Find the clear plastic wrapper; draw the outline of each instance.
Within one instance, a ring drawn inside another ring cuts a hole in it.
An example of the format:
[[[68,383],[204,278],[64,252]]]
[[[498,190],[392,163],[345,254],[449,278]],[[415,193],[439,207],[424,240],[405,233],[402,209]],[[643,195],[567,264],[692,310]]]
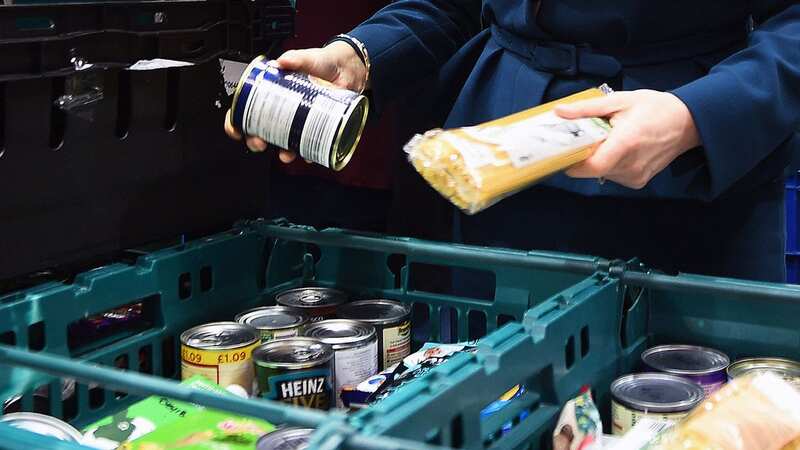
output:
[[[474,214],[554,173],[565,169],[589,157],[598,144],[607,137],[610,126],[604,119],[590,118],[570,120],[559,117],[551,110],[558,104],[569,103],[601,96],[613,91],[604,85],[571,96],[480,125],[446,130],[436,129],[414,137],[404,146],[410,162],[428,183],[441,194],[468,214]]]
[[[602,441],[603,433],[602,424],[598,410],[592,398],[589,388],[585,387],[579,395],[566,403],[562,411],[557,425],[553,433],[553,450],[599,450],[603,448]]]

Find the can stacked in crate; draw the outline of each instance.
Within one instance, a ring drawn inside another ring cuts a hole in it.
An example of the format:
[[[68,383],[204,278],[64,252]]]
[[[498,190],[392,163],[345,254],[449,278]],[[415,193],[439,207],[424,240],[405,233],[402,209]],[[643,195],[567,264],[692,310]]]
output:
[[[354,320],[370,324],[374,326],[376,330],[379,350],[379,371],[401,361],[410,354],[411,346],[411,309],[408,305],[395,301],[383,299],[357,301],[345,304],[340,307],[338,312],[339,318]]]
[[[311,436],[315,430],[310,428],[304,428],[289,427],[276,430],[261,437],[257,443],[256,450],[303,450],[308,446]]]
[[[38,413],[21,412],[19,413],[11,413],[0,417],[0,422],[10,426],[42,435],[49,436],[62,441],[77,443],[81,443],[83,438],[79,431],[70,425],[56,418]]]
[[[261,307],[242,312],[235,317],[234,321],[256,328],[260,333],[262,342],[267,342],[276,339],[288,337],[294,337],[300,335],[304,326],[308,323],[308,318],[300,310],[293,308],[277,306]]]
[[[337,308],[348,300],[347,295],[343,292],[336,289],[320,287],[303,287],[282,292],[276,296],[276,303],[279,305],[297,309],[303,312],[313,322],[337,317],[336,316]]]
[[[623,376],[614,381],[610,388],[612,399],[612,430],[614,435],[623,435],[645,417],[666,421],[677,421],[684,417],[705,398],[705,392],[701,386],[687,379],[674,375],[659,373],[643,373]]]
[[[643,363],[648,370],[680,376],[688,379],[702,386],[707,396],[723,386],[727,381],[727,370],[730,363],[728,356],[720,351],[710,348],[688,345],[661,345],[646,350],[641,357]]]

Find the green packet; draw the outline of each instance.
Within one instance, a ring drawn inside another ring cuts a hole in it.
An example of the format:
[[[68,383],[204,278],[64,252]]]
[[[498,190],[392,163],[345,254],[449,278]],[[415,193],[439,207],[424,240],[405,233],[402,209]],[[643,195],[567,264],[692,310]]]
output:
[[[191,415],[185,419],[160,428],[131,442],[127,442],[120,446],[118,450],[254,450],[259,438],[275,429],[273,425],[263,420],[244,417],[216,410],[207,410],[203,413]]]
[[[152,432],[175,421],[184,421],[196,412],[206,410],[203,406],[159,396],[152,396],[133,404],[112,416],[106,417],[85,427],[82,431],[84,435],[84,444],[103,450],[114,450],[123,442],[133,440]],[[199,375],[183,381],[182,385],[197,389],[213,392],[230,394],[225,389]]]

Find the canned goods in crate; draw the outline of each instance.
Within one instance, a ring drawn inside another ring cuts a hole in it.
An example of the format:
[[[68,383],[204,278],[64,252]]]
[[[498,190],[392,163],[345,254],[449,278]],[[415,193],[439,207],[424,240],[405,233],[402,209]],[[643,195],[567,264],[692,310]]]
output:
[[[623,376],[613,382],[610,389],[612,398],[612,430],[614,435],[623,435],[645,417],[665,421],[677,421],[684,417],[704,399],[705,393],[701,386],[684,378],[674,375],[658,373],[644,373]]]
[[[717,350],[703,347],[686,345],[662,345],[646,350],[641,357],[644,364],[649,370],[681,376],[695,382],[704,388],[706,395],[713,393],[727,382],[727,375],[726,371],[730,363],[728,356]]]
[[[82,441],[82,436],[78,430],[65,422],[53,417],[36,413],[23,412],[19,413],[13,413],[4,415],[0,417],[0,421],[10,426],[46,436],[52,437],[64,441],[79,443]]]
[[[343,404],[340,395],[343,386],[355,386],[378,372],[378,348],[375,328],[371,325],[352,320],[340,319],[334,319],[314,323],[308,326],[304,336],[316,338],[332,346],[335,353],[334,360],[334,375],[337,406],[342,408]]]
[[[305,407],[325,410],[331,407],[333,396],[333,362],[334,352],[333,348],[317,339],[302,337],[295,337],[275,340],[257,347],[252,353],[256,371],[256,377],[261,397]]]
[[[303,313],[297,309],[279,306],[271,306],[252,309],[241,313],[235,317],[235,321],[255,328],[261,333],[261,342],[266,342],[279,338],[299,336],[302,328],[308,321],[307,317]]]
[[[280,305],[299,309],[305,313],[312,322],[334,318],[338,307],[347,301],[347,295],[343,292],[336,289],[320,287],[305,287],[290,290],[279,293],[276,297],[276,302]]]
[[[257,443],[256,450],[304,450],[307,446],[315,429],[307,428],[301,428],[289,427],[279,429],[265,435],[260,438]]]
[[[379,352],[379,370],[390,367],[410,354],[411,346],[411,309],[407,304],[385,299],[375,299],[357,301],[345,304],[340,307],[338,312],[339,318],[355,320],[373,325],[376,329]]]
[[[730,380],[747,374],[768,372],[780,377],[796,386],[800,389],[800,362],[788,359],[778,358],[748,358],[739,360],[730,365],[728,369],[728,375]]]
[[[252,351],[260,344],[260,334],[255,328],[235,322],[217,322],[198,326],[190,329],[181,334],[181,374],[183,381],[195,375],[201,375],[225,388],[234,385],[240,387],[250,394],[253,388],[254,372],[251,355]]]
[[[368,100],[363,95],[312,79],[303,73],[285,71],[274,66],[263,56],[258,56],[244,71],[235,92],[230,117],[231,125],[245,135],[257,136],[278,147],[295,151],[305,159],[337,171],[342,169],[350,160],[360,139],[368,113]]]

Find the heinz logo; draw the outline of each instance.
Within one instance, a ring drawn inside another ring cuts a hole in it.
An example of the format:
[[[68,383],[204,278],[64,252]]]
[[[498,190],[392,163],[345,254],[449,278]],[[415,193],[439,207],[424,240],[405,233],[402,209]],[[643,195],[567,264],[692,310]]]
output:
[[[327,379],[324,377],[317,377],[298,380],[279,382],[278,387],[281,393],[281,398],[285,399],[309,395],[325,393],[326,389],[325,383]]]

